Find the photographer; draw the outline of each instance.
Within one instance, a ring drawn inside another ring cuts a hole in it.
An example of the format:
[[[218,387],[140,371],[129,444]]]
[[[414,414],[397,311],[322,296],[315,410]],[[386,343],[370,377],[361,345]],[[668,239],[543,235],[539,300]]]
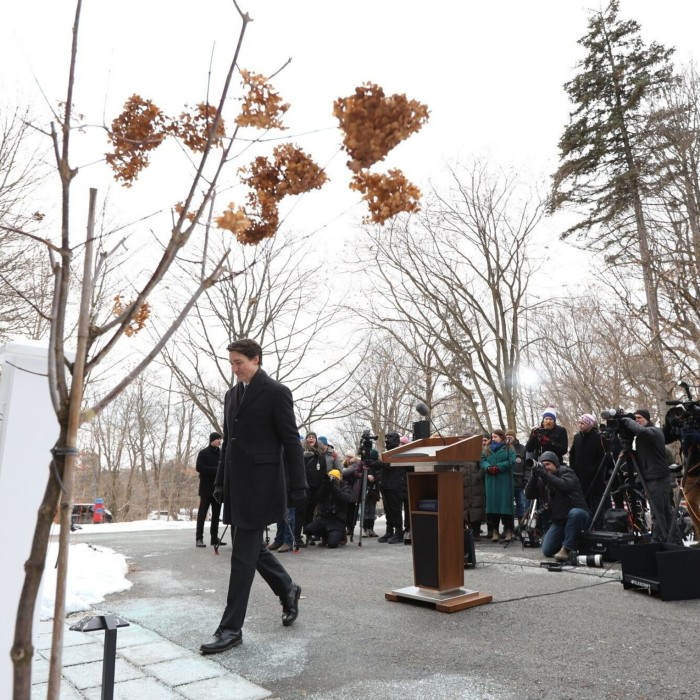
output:
[[[548,451],[554,452],[559,459],[561,460],[568,450],[568,433],[564,427],[557,425],[556,420],[557,416],[555,408],[547,407],[542,415],[542,420],[540,426],[533,428],[525,446],[526,457],[537,460],[543,452]]]
[[[641,408],[634,411],[634,419],[623,415],[619,420],[636,438],[636,449],[641,475],[645,482],[647,498],[652,516],[652,540],[656,542],[682,544],[682,540],[675,515],[672,498],[670,483],[671,476],[667,461],[664,434],[662,430],[651,423],[649,409]]]
[[[321,451],[316,432],[309,432],[302,444],[306,476],[308,486],[307,497],[303,514],[302,524],[312,522],[318,499],[318,494],[325,477],[333,467],[331,455],[325,449]],[[313,538],[307,537],[306,543],[300,543],[301,546],[309,545],[314,546]]]
[[[317,493],[318,497],[317,509],[319,516],[303,527],[308,539],[314,536],[321,538],[321,545],[336,549],[345,537],[347,517],[347,504],[353,500],[352,490],[349,484],[343,480],[341,472],[333,468],[329,473],[324,476],[322,484]]]
[[[553,451],[545,451],[540,456],[540,461],[532,464],[532,475],[525,488],[525,494],[530,499],[538,499],[541,505],[548,510],[550,524],[544,535],[542,542],[542,555],[564,562],[569,560],[572,551],[577,550],[577,539],[590,523],[591,514],[586,503],[580,483],[575,473],[568,467],[560,464],[558,456]]]

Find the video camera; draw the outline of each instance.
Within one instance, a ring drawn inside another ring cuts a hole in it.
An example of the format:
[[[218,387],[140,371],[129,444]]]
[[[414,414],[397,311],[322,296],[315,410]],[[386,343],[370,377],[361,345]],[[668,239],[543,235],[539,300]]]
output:
[[[367,429],[362,432],[358,451],[362,462],[367,463],[371,462],[371,454],[373,447],[373,442],[377,440],[378,436],[372,434],[370,429]]]
[[[605,431],[608,437],[612,437],[615,435],[622,441],[627,441],[631,443],[634,437],[634,433],[625,426],[621,419],[626,418],[634,419],[634,414],[627,412],[620,408],[616,409],[606,409],[601,412],[601,416],[605,421]]]
[[[668,425],[673,429],[690,428],[698,430],[700,427],[700,401],[696,400],[681,401],[677,400],[667,400],[666,405],[673,407],[668,411],[666,420]]]

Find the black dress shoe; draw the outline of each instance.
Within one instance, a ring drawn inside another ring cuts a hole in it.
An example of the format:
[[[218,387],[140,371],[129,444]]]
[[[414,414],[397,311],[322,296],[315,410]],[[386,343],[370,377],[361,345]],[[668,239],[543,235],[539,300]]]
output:
[[[224,541],[222,541],[217,538],[212,538],[211,541],[211,545],[214,546],[225,546],[227,543]]]
[[[211,641],[205,643],[200,646],[200,651],[203,655],[223,652],[241,644],[242,642],[242,630],[218,629]]]
[[[283,600],[283,612],[282,621],[284,626],[290,626],[297,619],[298,613],[298,603],[301,593],[301,586],[293,583],[291,592],[285,600]]]

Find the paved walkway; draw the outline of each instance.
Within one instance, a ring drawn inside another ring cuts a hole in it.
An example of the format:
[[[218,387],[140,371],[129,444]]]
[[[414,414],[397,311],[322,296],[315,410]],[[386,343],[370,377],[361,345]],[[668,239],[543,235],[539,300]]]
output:
[[[136,624],[118,628],[114,696],[114,700],[210,700],[214,698],[235,698],[239,700],[255,700],[272,697],[272,693],[228,670],[217,662],[176,644]],[[68,628],[87,615],[77,614],[68,621],[64,635],[63,668],[60,700],[100,700],[102,693],[103,650],[104,632],[73,632]],[[32,669],[32,700],[44,700],[47,692],[53,621],[41,622]]]

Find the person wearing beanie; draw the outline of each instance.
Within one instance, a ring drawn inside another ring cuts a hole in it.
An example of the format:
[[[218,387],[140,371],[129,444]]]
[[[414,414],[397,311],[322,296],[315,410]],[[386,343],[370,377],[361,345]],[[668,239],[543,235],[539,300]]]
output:
[[[196,547],[206,547],[203,538],[205,521],[209,510],[211,507],[211,517],[210,532],[212,545],[223,546],[227,543],[218,540],[218,533],[221,505],[213,497],[215,477],[217,472],[220,455],[220,449],[222,438],[221,434],[215,431],[209,435],[209,445],[198,453],[196,464],[196,470],[199,475],[199,489],[198,493],[200,500],[197,513],[196,536]]]
[[[537,460],[542,452],[547,451],[551,451],[555,453],[561,461],[568,449],[568,435],[567,431],[564,427],[557,424],[557,412],[555,408],[551,407],[547,407],[543,412],[540,426],[533,428],[527,441],[525,446],[526,458],[531,458]]]
[[[591,513],[595,514],[604,492],[606,476],[614,464],[614,458],[606,448],[604,439],[599,430],[597,420],[593,414],[586,413],[579,416],[578,421],[579,430],[574,437],[569,454],[569,465],[574,471],[579,479],[585,498]],[[602,518],[606,508],[601,510],[599,518]],[[594,530],[597,523],[593,523]]]
[[[634,418],[622,417],[621,422],[636,438],[635,449],[640,473],[644,482],[645,490],[652,517],[652,541],[664,543],[682,544],[682,539],[676,518],[670,483],[670,472],[666,456],[665,439],[662,429],[652,424],[649,408],[638,408],[634,413]]]
[[[328,472],[334,467],[332,457],[325,446],[319,441],[315,432],[311,431],[306,436],[303,446],[303,453],[307,484],[306,500],[302,516],[296,523],[297,531],[295,537],[297,544],[302,547],[315,546],[315,541],[312,536],[307,536],[305,543],[302,539],[302,532],[304,525],[312,522],[318,501],[318,493]]]
[[[337,469],[331,469],[325,476],[318,492],[317,515],[313,520],[304,526],[304,533],[309,537],[319,537],[321,541],[319,546],[325,546],[331,549],[336,548],[346,540],[347,504],[354,499],[350,484],[344,480],[341,471]]]
[[[569,560],[573,552],[578,551],[577,540],[581,533],[589,526],[591,516],[578,478],[572,469],[560,463],[560,459],[555,452],[547,450],[540,454],[539,459],[532,467],[532,474],[525,488],[525,495],[531,500],[538,499],[539,507],[545,511],[547,524],[544,529],[541,548],[544,556],[553,557],[558,561],[564,562]]]
[[[386,517],[386,532],[376,540],[380,543],[398,544],[404,542],[404,523],[402,511],[403,501],[407,494],[406,467],[393,467],[388,463],[381,462],[379,467],[380,473],[380,490]],[[400,447],[400,434],[394,430],[384,434],[386,451]],[[406,531],[410,527],[407,514]]]

